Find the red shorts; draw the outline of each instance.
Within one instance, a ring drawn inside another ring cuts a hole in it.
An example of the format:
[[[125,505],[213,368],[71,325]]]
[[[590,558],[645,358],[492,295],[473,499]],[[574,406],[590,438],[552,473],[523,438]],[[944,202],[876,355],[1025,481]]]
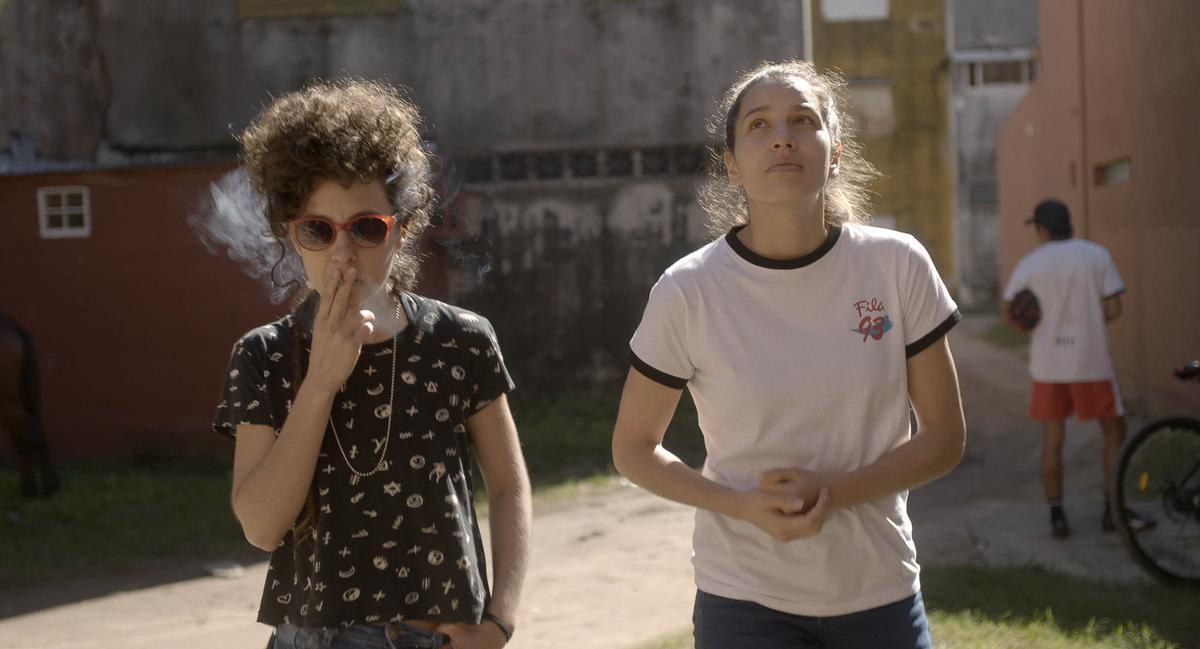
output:
[[[1046,383],[1034,381],[1029,416],[1038,421],[1056,421],[1065,419],[1074,412],[1079,420],[1124,416],[1124,410],[1116,380],[1102,380],[1100,381],[1065,383]]]

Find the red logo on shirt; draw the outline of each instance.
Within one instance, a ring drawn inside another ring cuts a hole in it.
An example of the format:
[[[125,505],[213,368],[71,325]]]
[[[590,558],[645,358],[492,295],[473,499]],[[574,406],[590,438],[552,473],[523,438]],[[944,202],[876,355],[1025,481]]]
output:
[[[863,336],[863,343],[869,338],[880,340],[886,332],[890,330],[893,326],[889,317],[885,314],[873,317],[873,313],[885,312],[885,308],[882,302],[875,297],[868,300],[859,300],[852,304],[860,319],[858,327],[850,330]]]
[[[885,308],[882,302],[876,298],[872,298],[868,300],[860,300],[855,302],[853,306],[860,317],[865,313],[880,312],[885,311]]]

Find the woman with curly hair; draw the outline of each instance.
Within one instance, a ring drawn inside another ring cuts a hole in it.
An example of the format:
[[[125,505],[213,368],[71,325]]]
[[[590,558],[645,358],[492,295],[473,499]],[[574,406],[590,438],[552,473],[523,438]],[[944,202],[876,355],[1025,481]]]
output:
[[[924,248],[912,236],[865,225],[867,183],[874,174],[853,140],[843,101],[844,81],[803,61],[763,64],[740,77],[726,93],[710,126],[710,176],[701,197],[717,239],[668,267],[652,290],[641,322],[631,340],[631,364],[613,436],[613,461],[625,477],[662,496],[697,507],[693,547],[697,593],[693,617],[696,649],[789,648],[911,648],[931,646],[906,502],[907,491],[952,470],[963,454],[965,431],[955,370],[945,334],[961,317]],[[702,472],[689,468],[661,445],[665,431],[685,386],[692,392],[708,454]],[[910,401],[919,427],[910,431]]]
[[[265,223],[284,251],[299,254],[306,281],[290,314],[244,334],[234,346],[214,424],[215,430],[236,440],[231,501],[248,541],[272,554],[257,620],[274,627],[274,647],[418,647],[499,648],[510,638],[527,559],[530,518],[529,484],[505,394],[513,388],[490,323],[479,315],[412,293],[417,270],[416,241],[429,222],[434,196],[416,108],[390,86],[358,80],[316,84],[273,100],[240,136],[243,168],[265,199]],[[489,500],[494,581],[489,588],[481,537],[473,502],[471,457],[482,470]]]

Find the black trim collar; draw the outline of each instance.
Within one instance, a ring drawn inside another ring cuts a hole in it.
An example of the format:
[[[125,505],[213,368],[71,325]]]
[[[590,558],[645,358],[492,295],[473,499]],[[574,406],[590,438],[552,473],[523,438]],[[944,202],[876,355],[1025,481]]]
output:
[[[728,245],[744,260],[754,265],[766,268],[783,270],[800,268],[814,263],[823,257],[834,247],[840,236],[842,229],[840,225],[831,226],[826,239],[817,249],[801,257],[789,259],[771,259],[758,254],[750,250],[736,235],[746,225],[740,225],[732,228],[725,238]]]

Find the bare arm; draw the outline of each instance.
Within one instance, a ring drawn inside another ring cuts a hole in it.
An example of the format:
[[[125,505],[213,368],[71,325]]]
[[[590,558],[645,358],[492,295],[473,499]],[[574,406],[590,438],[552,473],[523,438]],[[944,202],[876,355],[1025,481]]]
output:
[[[631,369],[624,388],[613,436],[613,460],[618,471],[631,481],[656,494],[671,500],[751,522],[779,540],[789,540],[817,534],[824,519],[826,498],[820,500],[808,515],[797,515],[805,505],[798,498],[755,491],[739,491],[709,480],[662,446],[662,441],[681,394],[680,390],[664,386]]]
[[[1106,323],[1114,321],[1122,315],[1122,303],[1120,294],[1118,294],[1102,300],[1105,320]]]
[[[277,440],[271,427],[263,425],[242,425],[238,427],[235,451],[231,500],[233,509],[249,542],[260,549],[271,551],[278,547],[284,535],[296,520],[307,498],[334,394],[303,384]]]
[[[531,499],[529,482],[516,428],[506,398],[504,394],[482,410],[472,415],[467,422],[468,433],[482,472],[488,495],[493,574],[492,594],[487,610],[512,631],[515,626],[515,620],[529,556],[531,521]],[[454,647],[461,649],[492,649],[504,646],[506,639],[500,628],[486,619],[477,625],[456,623],[439,625],[438,630],[450,636]]]
[[[481,469],[488,494],[493,573],[493,587],[489,611],[511,627],[515,619],[528,561],[531,525],[531,490],[517,431],[506,399],[503,395],[468,420],[468,430]]]
[[[373,330],[373,313],[350,308],[349,289],[342,290],[342,279],[333,268],[323,283],[322,299],[314,325],[312,351],[308,372],[300,386],[295,400],[277,439],[268,425],[243,425],[238,427],[231,497],[232,506],[249,543],[265,550],[274,550],[294,523],[307,498],[326,425],[335,394],[354,368],[363,343]],[[350,268],[345,279],[348,286],[355,277],[355,270]]]
[[[768,471],[763,478],[763,488],[779,494],[810,494],[823,485],[831,491],[833,507],[848,507],[871,501],[925,484],[949,472],[960,462],[965,446],[965,427],[957,377],[947,338],[940,341],[907,360],[908,387],[909,397],[917,417],[918,430],[911,440],[870,464],[853,471],[837,474],[820,474],[791,468]]]

